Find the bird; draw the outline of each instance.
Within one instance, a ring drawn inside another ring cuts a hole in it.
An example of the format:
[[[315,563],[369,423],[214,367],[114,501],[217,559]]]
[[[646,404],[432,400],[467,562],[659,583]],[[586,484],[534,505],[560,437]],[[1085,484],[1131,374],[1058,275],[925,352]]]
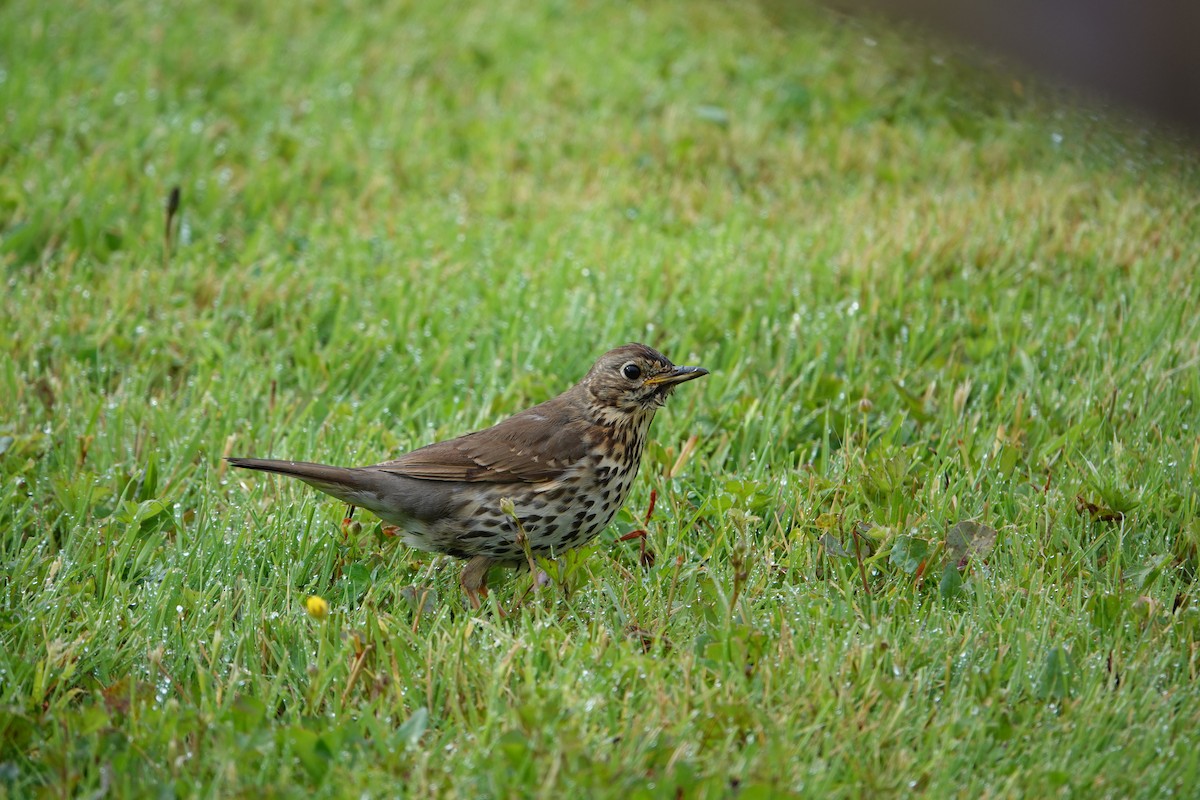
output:
[[[234,467],[276,473],[297,479],[352,506],[365,508],[396,529],[403,542],[416,549],[466,559],[459,582],[473,608],[478,609],[487,593],[487,571],[494,565],[521,568],[530,554],[552,558],[588,543],[607,527],[628,496],[638,469],[652,419],[679,384],[710,374],[704,367],[675,365],[661,353],[645,344],[631,343],[604,353],[579,382],[558,396],[513,415],[491,427],[421,447],[390,461],[354,468],[285,460],[233,457],[226,459]]]

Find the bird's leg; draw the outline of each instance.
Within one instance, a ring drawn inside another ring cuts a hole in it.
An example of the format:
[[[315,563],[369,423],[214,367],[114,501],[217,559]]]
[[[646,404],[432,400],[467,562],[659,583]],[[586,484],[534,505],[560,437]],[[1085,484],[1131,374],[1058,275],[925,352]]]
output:
[[[639,560],[643,567],[648,569],[654,565],[656,558],[654,551],[647,549],[648,529],[656,504],[657,492],[653,488],[650,494],[649,501],[644,523],[647,527],[636,530],[619,537],[618,541],[627,541],[639,537],[641,546]]]
[[[527,554],[526,560],[512,565],[518,574],[523,574],[528,571],[532,576],[531,592],[555,582],[554,577],[538,565],[537,561],[531,554]],[[555,566],[555,571],[561,574],[562,570],[561,564],[556,560],[550,559]]]
[[[546,571],[539,568],[534,571],[533,581],[533,585],[536,590],[554,583],[554,578]],[[563,571],[560,562],[555,561],[555,571],[561,575]]]
[[[343,535],[347,534],[353,522],[353,518],[356,508],[354,505],[347,505],[347,509],[341,524]]]
[[[471,558],[464,567],[460,579],[460,584],[464,590],[470,602],[473,609],[478,609],[482,606],[481,598],[487,597],[487,573],[492,564],[492,559],[482,555],[478,555]]]

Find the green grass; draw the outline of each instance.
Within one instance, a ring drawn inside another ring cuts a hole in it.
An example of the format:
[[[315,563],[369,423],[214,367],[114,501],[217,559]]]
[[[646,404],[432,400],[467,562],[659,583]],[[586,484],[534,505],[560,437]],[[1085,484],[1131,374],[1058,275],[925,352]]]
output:
[[[14,3],[0,6],[0,314],[0,795],[542,796],[652,797],[1172,795],[1200,783],[1200,599],[1196,595],[1200,513],[1200,232],[1196,152],[1106,111],[1075,107],[1044,85],[880,24],[777,4],[498,2],[441,10],[437,3]],[[607,347],[640,339],[713,374],[681,389],[658,419],[630,506],[599,542],[565,562],[562,588],[528,594],[529,578],[494,575],[493,608],[471,614],[457,589],[457,562],[407,552],[367,520],[343,533],[342,508],[302,486],[224,468],[228,453],[363,464],[484,425],[567,388]],[[174,184],[184,197],[175,248],[163,259],[163,202]],[[652,490],[659,500],[648,526],[652,568],[619,535],[640,526]],[[333,607],[325,623],[304,613],[313,593]]]

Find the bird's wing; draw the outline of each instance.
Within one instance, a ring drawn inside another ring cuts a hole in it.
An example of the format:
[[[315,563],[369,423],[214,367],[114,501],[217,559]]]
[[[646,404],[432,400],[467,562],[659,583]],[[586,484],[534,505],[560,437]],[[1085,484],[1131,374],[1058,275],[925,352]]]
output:
[[[393,461],[377,465],[375,469],[417,479],[447,481],[515,483],[538,483],[560,479],[576,469],[586,456],[588,445],[583,435],[587,425],[579,416],[563,410],[544,411],[540,405],[512,417],[491,428],[417,449]]]

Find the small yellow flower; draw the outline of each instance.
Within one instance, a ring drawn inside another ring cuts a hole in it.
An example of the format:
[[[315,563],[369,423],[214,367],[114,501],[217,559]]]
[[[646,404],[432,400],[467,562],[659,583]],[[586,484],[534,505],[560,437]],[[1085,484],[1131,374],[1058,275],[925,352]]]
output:
[[[326,620],[329,615],[329,603],[319,596],[314,595],[307,598],[305,604],[307,612],[311,617],[320,621]]]

